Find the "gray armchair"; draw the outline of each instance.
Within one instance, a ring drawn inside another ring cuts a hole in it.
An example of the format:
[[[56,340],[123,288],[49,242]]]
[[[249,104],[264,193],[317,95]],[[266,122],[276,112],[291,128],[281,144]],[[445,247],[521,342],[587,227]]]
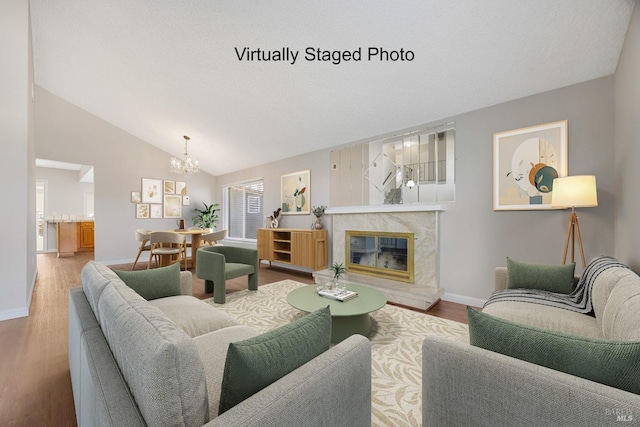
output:
[[[258,257],[257,250],[245,248],[229,246],[212,246],[210,247],[202,247],[197,250],[196,273],[197,277],[205,280],[205,292],[214,292],[214,302],[220,304],[225,304],[226,292],[225,281],[248,274],[248,290],[258,290]]]

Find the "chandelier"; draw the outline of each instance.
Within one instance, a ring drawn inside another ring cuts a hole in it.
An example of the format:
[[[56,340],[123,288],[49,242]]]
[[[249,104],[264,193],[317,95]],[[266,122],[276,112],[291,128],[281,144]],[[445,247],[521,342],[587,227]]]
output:
[[[185,150],[183,155],[181,159],[174,157],[171,160],[171,165],[170,170],[171,172],[185,175],[189,176],[199,172],[199,164],[198,160],[192,160],[188,153],[187,144],[190,139],[187,135],[184,136],[185,144]]]

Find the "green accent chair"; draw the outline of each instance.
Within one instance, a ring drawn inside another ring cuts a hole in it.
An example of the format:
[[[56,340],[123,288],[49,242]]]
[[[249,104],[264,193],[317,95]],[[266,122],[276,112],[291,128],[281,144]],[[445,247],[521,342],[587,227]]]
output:
[[[212,246],[210,247],[202,247],[197,250],[196,271],[196,276],[205,281],[205,292],[209,293],[213,291],[214,295],[214,302],[220,304],[224,304],[226,292],[225,281],[248,274],[248,289],[257,291],[258,287],[258,254],[256,249],[245,248],[230,246]]]

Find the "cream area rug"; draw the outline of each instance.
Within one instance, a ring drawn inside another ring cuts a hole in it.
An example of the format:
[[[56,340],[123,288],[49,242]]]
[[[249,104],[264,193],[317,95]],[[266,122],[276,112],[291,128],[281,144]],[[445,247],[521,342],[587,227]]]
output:
[[[420,426],[422,421],[421,363],[422,359],[421,346],[426,335],[433,334],[454,338],[467,333],[467,325],[401,308],[387,304],[381,309],[373,313],[373,330],[370,337],[372,356],[372,426]],[[205,301],[239,319],[243,323],[262,332],[266,332],[290,322],[304,315],[301,311],[294,308],[287,303],[286,297],[289,292],[301,286],[310,286],[290,280],[286,280],[258,287],[258,292],[245,290],[227,294],[225,305],[214,304],[212,298]]]

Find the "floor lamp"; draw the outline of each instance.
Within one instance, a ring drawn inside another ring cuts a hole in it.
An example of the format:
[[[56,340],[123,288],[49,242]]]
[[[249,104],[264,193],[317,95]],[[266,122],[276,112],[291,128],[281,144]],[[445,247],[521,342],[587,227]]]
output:
[[[596,180],[595,176],[589,175],[584,175],[580,176],[570,176],[554,179],[551,204],[555,208],[570,208],[572,209],[568,227],[563,257],[563,264],[566,263],[567,254],[570,240],[571,242],[571,262],[575,262],[575,241],[577,237],[583,267],[586,267],[584,254],[577,214],[575,212],[575,207],[594,207],[598,205],[597,198]]]

